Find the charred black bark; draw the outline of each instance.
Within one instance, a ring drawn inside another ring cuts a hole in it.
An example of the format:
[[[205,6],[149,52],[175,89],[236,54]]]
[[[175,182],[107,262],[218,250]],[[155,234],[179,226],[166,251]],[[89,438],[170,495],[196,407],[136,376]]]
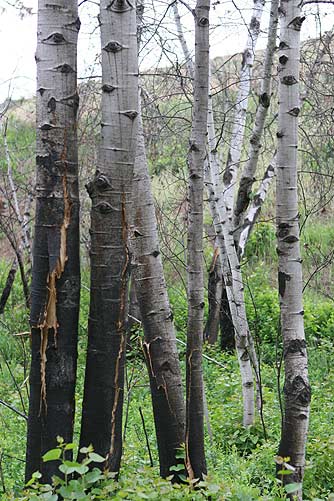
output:
[[[18,261],[14,260],[9,271],[6,281],[0,300],[0,314],[3,314],[6,305],[10,294],[11,292],[17,270],[17,262]]]
[[[133,253],[133,277],[142,319],[145,340],[143,346],[149,374],[153,409],[159,456],[160,470],[161,477],[166,477],[174,473],[170,468],[180,461],[176,456],[184,441],[185,413],[181,374],[173,322],[173,317],[169,302],[159,245],[156,216],[146,155],[142,122],[140,112],[133,186],[133,228],[131,241]],[[173,479],[178,479],[176,474]]]
[[[187,290],[188,298],[187,344],[186,357],[186,429],[185,433],[186,463],[188,475],[191,480],[202,479],[206,472],[206,465],[204,441],[204,416],[202,358],[204,303],[203,260],[203,202],[205,147],[208,111],[209,41],[209,20],[210,0],[197,0],[195,11],[195,67],[193,91],[194,98],[192,124],[188,162],[189,175],[188,184],[188,196],[189,204],[187,264],[188,282]]]
[[[98,168],[94,180],[86,186],[92,201],[91,220],[91,285],[87,356],[80,442],[81,447],[92,444],[95,451],[106,458],[107,462],[89,465],[119,473],[122,450],[122,417],[124,390],[124,370],[127,334],[128,285],[130,265],[130,253],[128,247],[128,235],[132,181],[137,131],[138,99],[138,70],[137,59],[136,12],[132,2],[102,0],[100,8],[102,59],[102,110],[101,139]]]
[[[212,261],[208,276],[208,304],[209,308],[208,313],[208,318],[204,330],[204,339],[206,339],[209,344],[215,344],[218,340],[220,321],[221,294],[222,288],[222,284],[221,267],[219,261],[218,250],[216,248]]]
[[[221,342],[221,347],[222,351],[233,352],[235,349],[235,333],[231,315],[230,309],[224,278],[223,279],[222,294],[221,298],[220,311],[220,320]]]
[[[43,463],[41,456],[48,450],[56,446],[58,434],[68,442],[72,442],[75,404],[74,396],[76,376],[78,322],[80,285],[78,166],[76,117],[77,113],[76,74],[76,47],[78,28],[71,26],[77,19],[77,2],[61,0],[57,11],[44,0],[40,0],[38,19],[37,74],[38,88],[44,91],[37,93],[37,196],[31,298],[31,313],[30,317],[32,344],[31,348],[32,358],[30,374],[30,393],[27,440],[26,469],[26,480],[30,479],[33,472],[39,470],[42,474],[42,482],[51,482],[51,476],[58,473],[56,461]],[[72,72],[66,75],[58,68],[65,60],[71,66]],[[64,40],[48,38],[54,32],[55,25],[64,35]],[[49,103],[53,98],[54,106],[50,110]]]

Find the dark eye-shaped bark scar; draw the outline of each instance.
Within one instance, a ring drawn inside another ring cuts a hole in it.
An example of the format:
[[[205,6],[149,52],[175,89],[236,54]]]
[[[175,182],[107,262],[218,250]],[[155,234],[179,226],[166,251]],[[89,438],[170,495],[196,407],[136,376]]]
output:
[[[62,73],[67,74],[74,73],[75,71],[69,64],[65,63],[65,64],[60,65],[56,67],[55,68],[56,71],[60,71]]]
[[[109,179],[104,175],[102,174],[100,174],[96,177],[95,182],[96,186],[99,191],[104,191],[111,188],[111,183]]]
[[[107,202],[103,201],[105,202],[101,202],[95,205],[93,208],[99,212],[104,215],[112,212],[117,210],[112,205]]]
[[[138,112],[134,110],[129,110],[122,113],[130,119],[133,120],[138,116]]]
[[[48,43],[53,45],[57,45],[67,43],[67,41],[62,33],[56,32],[53,33],[48,36],[48,37],[43,40],[44,43]]]
[[[106,9],[117,13],[123,13],[127,11],[131,10],[134,8],[132,3],[128,0],[112,0],[109,4]]]
[[[123,48],[123,46],[117,41],[110,41],[102,48],[107,52],[116,53],[122,50]]]

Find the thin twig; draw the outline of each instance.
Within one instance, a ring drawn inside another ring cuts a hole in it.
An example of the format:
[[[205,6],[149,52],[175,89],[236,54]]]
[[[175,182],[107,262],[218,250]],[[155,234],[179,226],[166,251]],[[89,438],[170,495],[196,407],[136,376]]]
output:
[[[10,404],[9,404],[4,401],[0,399],[0,405],[2,405],[8,408],[26,420],[28,420],[28,416],[20,411]]]
[[[150,466],[152,467],[154,466],[153,461],[153,460],[149,443],[147,431],[146,430],[144,418],[141,407],[139,407],[139,412],[141,417],[143,428],[143,430],[145,435],[147,448],[148,450],[150,461]]]

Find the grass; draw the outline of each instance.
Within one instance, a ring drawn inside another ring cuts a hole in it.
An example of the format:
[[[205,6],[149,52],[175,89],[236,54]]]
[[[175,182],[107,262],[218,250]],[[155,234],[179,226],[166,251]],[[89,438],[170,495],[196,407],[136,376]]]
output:
[[[160,499],[187,499],[204,499],[211,492],[211,499],[253,500],[260,499],[283,499],[283,494],[274,474],[275,466],[274,460],[279,439],[280,415],[277,391],[277,378],[274,353],[275,330],[278,308],[275,304],[276,292],[269,286],[260,285],[260,272],[250,278],[258,314],[250,318],[261,337],[263,390],[265,399],[264,414],[268,437],[266,441],[260,422],[246,431],[240,424],[242,419],[240,379],[235,355],[222,354],[216,347],[205,346],[205,353],[217,361],[219,365],[204,359],[204,375],[212,437],[206,432],[206,447],[208,467],[207,491],[193,493],[185,488],[173,486],[159,479],[157,454],[148,380],[140,345],[140,335],[130,354],[127,371],[132,375],[131,399],[128,405],[129,390],[125,395],[125,410],[128,406],[128,417],[121,476],[118,484],[113,483],[112,499]],[[327,303],[317,304],[306,301],[306,328],[309,338],[310,377],[313,395],[305,479],[305,499],[327,499],[330,493],[334,491],[334,402],[332,396],[334,381],[333,361],[334,357],[331,309]],[[17,278],[5,315],[0,318],[0,398],[23,412],[27,412],[27,353],[29,349],[29,338],[13,334],[29,331],[28,316],[24,308],[20,283]],[[1,463],[5,486],[9,497],[3,499],[15,499],[22,487],[23,481],[26,421],[5,407],[0,406],[0,445]],[[81,304],[78,383],[77,392],[77,416],[74,441],[78,442],[79,425],[83,383],[89,293],[87,289],[88,277],[84,272]],[[183,340],[186,321],[186,300],[177,289],[173,289],[171,295],[179,337]],[[155,467],[149,468],[149,459],[138,407],[143,409]],[[0,287],[4,284],[6,266],[2,264],[0,270]],[[184,349],[180,348],[180,355],[184,371]]]

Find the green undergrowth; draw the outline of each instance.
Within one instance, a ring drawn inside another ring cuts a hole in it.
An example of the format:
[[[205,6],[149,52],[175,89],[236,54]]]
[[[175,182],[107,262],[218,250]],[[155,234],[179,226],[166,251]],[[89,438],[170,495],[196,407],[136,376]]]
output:
[[[204,499],[229,500],[285,499],[285,493],[275,476],[275,464],[280,428],[280,405],[277,388],[283,381],[283,372],[278,382],[280,352],[277,292],[270,286],[261,265],[256,269],[249,270],[246,292],[248,314],[252,330],[256,335],[260,352],[264,402],[263,415],[265,430],[259,418],[256,425],[246,430],[242,427],[241,388],[237,361],[233,354],[221,353],[218,347],[205,346],[204,375],[208,414],[205,425],[208,475],[200,489],[194,490],[191,485],[173,484],[159,477],[158,461],[148,379],[141,347],[142,333],[139,328],[132,333],[129,350],[125,394],[124,420],[126,424],[123,461],[119,481],[98,474],[90,475],[84,471],[74,484],[55,484],[47,488],[38,487],[38,477],[29,491],[23,491],[26,422],[24,418],[0,404],[0,494],[0,499],[30,501],[37,499],[55,501],[62,491],[63,499],[190,500]],[[330,499],[330,493],[334,491],[334,403],[333,396],[334,378],[333,363],[334,315],[331,301],[305,295],[305,329],[307,334],[312,394],[311,416],[304,487],[305,499]],[[17,277],[5,314],[0,317],[0,398],[23,414],[27,413],[27,382],[29,339],[28,315],[24,307],[20,282]],[[83,382],[89,297],[89,278],[85,271],[82,278],[78,381],[76,402],[77,410],[74,443],[78,444]],[[178,340],[184,342],[186,326],[186,299],[183,291],[175,285],[170,291]],[[151,468],[139,407],[143,413],[153,464]],[[8,268],[6,264],[0,264],[0,291],[2,289]],[[180,342],[179,349],[183,372],[185,349]]]

